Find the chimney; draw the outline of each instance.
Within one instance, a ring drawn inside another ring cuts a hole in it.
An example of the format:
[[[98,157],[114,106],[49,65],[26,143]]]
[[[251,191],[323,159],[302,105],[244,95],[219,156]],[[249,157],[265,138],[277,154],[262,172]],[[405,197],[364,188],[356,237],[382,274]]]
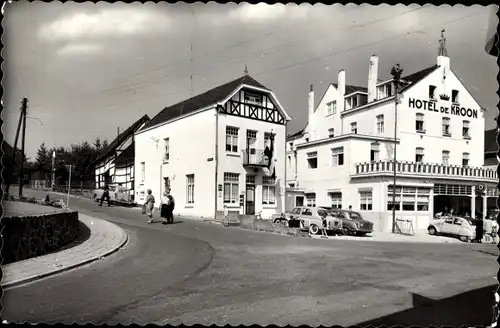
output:
[[[372,55],[370,59],[369,65],[368,82],[368,102],[371,102],[377,99],[377,92],[378,70],[378,56],[376,55]]]
[[[338,110],[339,113],[344,111],[345,99],[344,100],[345,93],[345,89],[346,85],[345,80],[345,70],[343,69],[338,72],[338,79],[337,81],[338,85],[339,97],[337,106]]]
[[[312,124],[314,112],[314,95],[313,86],[311,83],[310,88],[310,89],[308,101],[308,118],[309,128],[312,129]]]

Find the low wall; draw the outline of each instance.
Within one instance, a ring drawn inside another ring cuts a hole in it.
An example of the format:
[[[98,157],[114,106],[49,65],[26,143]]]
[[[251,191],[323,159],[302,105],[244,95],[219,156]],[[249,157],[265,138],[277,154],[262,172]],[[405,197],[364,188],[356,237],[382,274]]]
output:
[[[3,228],[2,233],[3,245],[2,249],[3,265],[14,262],[20,261],[39,256],[55,251],[75,240],[79,234],[79,225],[78,212],[68,212],[44,214],[20,217],[6,217],[2,218],[2,222]]]

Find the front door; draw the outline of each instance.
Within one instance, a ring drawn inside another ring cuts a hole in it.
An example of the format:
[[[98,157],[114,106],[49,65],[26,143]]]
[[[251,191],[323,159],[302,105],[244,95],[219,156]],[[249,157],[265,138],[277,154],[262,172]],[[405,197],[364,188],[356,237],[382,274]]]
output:
[[[248,215],[254,215],[255,213],[255,185],[248,185],[247,183],[246,188],[246,205],[245,209],[247,210],[244,212]]]
[[[300,207],[304,206],[304,196],[296,196],[296,203],[295,205],[296,207]]]

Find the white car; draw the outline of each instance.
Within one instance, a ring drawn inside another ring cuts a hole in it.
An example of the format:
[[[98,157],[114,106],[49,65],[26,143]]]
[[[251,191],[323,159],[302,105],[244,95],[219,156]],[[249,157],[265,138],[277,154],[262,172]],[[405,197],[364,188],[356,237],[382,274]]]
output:
[[[475,238],[475,229],[470,223],[467,219],[459,217],[453,216],[449,216],[445,217],[441,217],[433,220],[429,226],[428,231],[430,235],[445,235],[457,237],[464,242],[469,242]]]

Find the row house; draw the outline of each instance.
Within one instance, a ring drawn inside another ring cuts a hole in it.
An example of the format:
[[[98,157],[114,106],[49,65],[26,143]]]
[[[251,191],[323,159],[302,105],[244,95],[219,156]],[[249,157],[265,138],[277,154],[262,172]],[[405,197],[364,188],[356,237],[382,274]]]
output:
[[[111,142],[92,163],[95,171],[95,180],[96,188],[103,188],[106,184],[110,186],[121,186],[130,190],[131,197],[134,199],[135,190],[134,175],[135,171],[134,166],[134,153],[135,149],[134,134],[136,132],[146,125],[149,120],[148,116],[144,115],[127,129],[123,133],[119,133],[116,139]]]
[[[285,152],[286,124],[290,118],[272,91],[245,73],[244,76],[164,109],[139,131],[135,135],[135,161],[137,185],[136,195],[138,204],[144,204],[147,189],[152,190],[153,195],[158,199],[165,190],[169,189],[176,200],[175,215],[182,215],[209,218],[219,217],[225,205],[231,213],[239,215],[255,215],[260,213],[264,219],[284,210],[285,196]]]
[[[484,149],[485,139],[485,111],[473,97],[451,69],[450,59],[441,48],[436,64],[401,78],[398,87],[398,96],[396,100],[396,85],[393,79],[381,82],[378,78],[378,55],[370,57],[367,88],[346,84],[346,70],[338,72],[338,83],[329,85],[318,104],[314,106],[314,92],[312,85],[309,93],[308,124],[304,129],[287,138],[287,207],[300,206],[330,206],[347,209],[350,205],[372,223],[377,231],[391,231],[393,207],[398,218],[411,221],[415,230],[425,230],[434,214],[446,207],[464,215],[486,214],[486,208],[491,205],[497,195],[495,184],[499,181],[495,171],[483,168],[484,154],[477,150]],[[396,186],[393,181],[394,168],[397,174]],[[397,195],[393,203],[393,189]]]

